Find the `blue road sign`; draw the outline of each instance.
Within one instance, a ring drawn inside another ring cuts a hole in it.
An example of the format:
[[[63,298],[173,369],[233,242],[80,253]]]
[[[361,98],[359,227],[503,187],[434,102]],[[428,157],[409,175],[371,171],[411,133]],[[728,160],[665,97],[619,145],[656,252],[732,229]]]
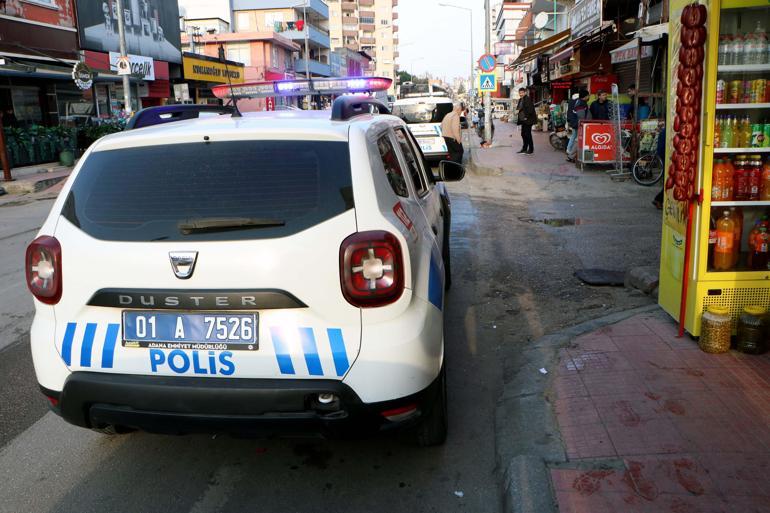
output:
[[[495,68],[497,63],[496,59],[493,55],[489,54],[484,54],[478,59],[478,64],[481,70],[485,72],[492,72]]]
[[[489,74],[481,74],[479,77],[479,84],[478,89],[482,92],[492,92],[497,90],[496,79],[496,75],[493,73]]]

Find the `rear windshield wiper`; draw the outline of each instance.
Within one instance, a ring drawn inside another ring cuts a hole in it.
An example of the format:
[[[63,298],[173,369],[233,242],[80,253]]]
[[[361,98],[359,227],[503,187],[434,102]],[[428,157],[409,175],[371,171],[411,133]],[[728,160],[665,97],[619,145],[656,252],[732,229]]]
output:
[[[252,229],[285,226],[285,221],[281,220],[265,218],[241,218],[211,217],[209,218],[197,218],[181,221],[178,225],[180,232],[185,235],[194,233],[215,232],[248,229]]]

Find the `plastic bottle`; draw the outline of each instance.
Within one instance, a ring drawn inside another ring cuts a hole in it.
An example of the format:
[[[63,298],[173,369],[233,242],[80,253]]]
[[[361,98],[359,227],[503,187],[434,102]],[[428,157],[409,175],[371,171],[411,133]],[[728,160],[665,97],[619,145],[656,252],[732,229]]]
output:
[[[713,268],[714,264],[714,249],[716,245],[717,239],[717,232],[716,227],[715,212],[712,208],[710,219],[709,231],[707,264],[709,268]]]
[[[733,55],[731,64],[740,65],[745,63],[744,46],[744,41],[743,37],[739,34],[734,34],[732,41],[732,55]]]
[[[756,52],[755,35],[751,33],[746,33],[744,37],[744,46],[743,50],[744,54],[744,59],[743,64],[755,64],[756,58]]]
[[[762,173],[761,158],[758,163],[754,158],[756,156],[752,156],[748,168],[749,198],[750,201],[758,201],[760,198],[760,192]]]
[[[752,128],[750,116],[746,115],[742,121],[742,138],[741,147],[751,147],[752,132]]]
[[[747,240],[748,253],[747,256],[747,265],[749,268],[753,268],[754,261],[755,243],[757,236],[759,233],[760,224],[760,220],[757,220],[748,235]]]
[[[770,123],[766,121],[765,121],[763,130],[764,134],[763,147],[770,147]],[[770,87],[768,87],[768,91],[770,91]]]
[[[733,182],[734,186],[734,200],[739,201],[744,201],[748,200],[748,178],[745,167],[745,155],[738,155],[734,164]]]
[[[756,124],[752,124],[751,143],[751,148],[761,148],[764,143],[764,136],[763,125],[759,123],[754,123]]]
[[[770,159],[765,162],[762,171],[762,176],[760,194],[760,200],[766,201],[770,200]]]
[[[732,125],[730,121],[730,116],[723,119],[723,124],[721,130],[721,148],[732,148],[733,134]]]
[[[743,212],[741,208],[731,207],[730,209],[731,219],[733,220],[734,224],[732,255],[732,266],[734,267],[739,263],[740,257],[741,245],[743,226]]]
[[[753,36],[753,49],[752,56],[753,54],[752,64],[763,64],[766,62],[767,42],[767,35],[764,28],[761,25],[761,21],[757,20],[756,27]]]
[[[757,269],[766,270],[768,266],[768,253],[770,240],[770,236],[764,226],[760,226],[759,229],[759,233],[755,236],[751,269]]]
[[[724,177],[725,185],[722,191],[722,201],[732,201],[734,198],[734,167],[731,160],[728,158],[723,159],[723,165]]]
[[[728,46],[728,35],[719,35],[718,56],[718,65],[723,65],[727,64],[728,55],[729,51]]]
[[[714,148],[720,148],[721,146],[722,136],[721,131],[722,133],[722,125],[721,118],[717,117],[715,121],[714,132]]]
[[[716,224],[716,244],[714,250],[714,269],[718,271],[725,271],[730,270],[733,266],[733,256],[734,234],[735,224],[731,218],[730,211],[724,210],[722,216]]]

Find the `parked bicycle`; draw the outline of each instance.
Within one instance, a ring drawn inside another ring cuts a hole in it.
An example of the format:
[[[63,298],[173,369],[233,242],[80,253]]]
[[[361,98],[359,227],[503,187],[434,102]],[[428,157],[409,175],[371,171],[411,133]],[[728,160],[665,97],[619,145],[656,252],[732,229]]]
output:
[[[660,181],[664,173],[664,163],[661,154],[659,142],[665,141],[665,131],[661,130],[656,133],[652,142],[635,162],[632,168],[632,178],[639,184],[645,186],[652,186]]]

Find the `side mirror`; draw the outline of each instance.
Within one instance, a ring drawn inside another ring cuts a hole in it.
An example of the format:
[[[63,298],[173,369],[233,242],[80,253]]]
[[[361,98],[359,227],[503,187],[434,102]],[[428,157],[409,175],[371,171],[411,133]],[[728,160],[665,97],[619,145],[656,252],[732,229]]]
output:
[[[439,164],[439,179],[446,182],[455,181],[459,181],[463,179],[465,174],[465,170],[463,165],[453,161],[443,160]]]

